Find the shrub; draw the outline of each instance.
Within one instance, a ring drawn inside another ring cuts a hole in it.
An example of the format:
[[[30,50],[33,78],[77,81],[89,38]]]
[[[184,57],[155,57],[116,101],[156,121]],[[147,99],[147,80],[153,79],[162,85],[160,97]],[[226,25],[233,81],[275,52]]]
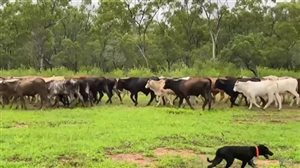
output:
[[[195,67],[189,68],[186,66],[182,65],[174,67],[169,71],[161,69],[157,72],[153,73],[150,69],[144,68],[134,68],[127,71],[120,69],[116,69],[110,72],[104,73],[101,69],[93,67],[82,67],[78,73],[76,73],[63,67],[53,68],[52,70],[48,69],[48,70],[41,71],[31,68],[23,68],[8,70],[0,70],[0,76],[6,77],[17,76],[65,76],[69,77],[76,76],[82,76],[89,75],[93,76],[116,77],[123,77],[127,76],[134,77],[143,77],[158,76],[175,77],[196,76],[209,77],[232,76],[247,76],[252,77],[253,73],[249,70],[237,68],[237,67],[230,63],[206,61],[207,62],[201,62],[195,63]],[[277,76],[289,76],[293,77],[300,78],[300,73],[296,71],[291,71],[283,69],[274,69],[263,67],[258,67],[258,71],[260,76],[274,75]]]

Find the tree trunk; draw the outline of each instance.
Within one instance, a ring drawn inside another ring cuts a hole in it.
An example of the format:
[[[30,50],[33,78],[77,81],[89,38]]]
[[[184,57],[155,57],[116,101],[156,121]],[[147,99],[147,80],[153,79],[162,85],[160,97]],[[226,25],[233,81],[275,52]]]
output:
[[[147,58],[145,54],[145,48],[140,46],[141,45],[137,45],[138,48],[140,52],[146,63],[147,68],[149,68],[149,63]]]
[[[39,65],[40,63],[39,67],[40,71],[44,70],[44,58],[43,54],[40,53],[39,56],[40,54],[40,60]]]
[[[210,31],[210,34],[212,42],[212,60],[215,60],[216,58],[216,43],[214,35],[212,31]]]

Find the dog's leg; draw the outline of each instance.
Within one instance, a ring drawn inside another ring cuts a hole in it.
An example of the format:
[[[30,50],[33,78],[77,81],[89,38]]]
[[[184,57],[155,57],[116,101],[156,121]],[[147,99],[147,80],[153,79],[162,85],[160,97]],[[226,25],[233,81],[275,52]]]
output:
[[[229,168],[232,164],[234,160],[234,158],[230,157],[231,158],[226,158],[226,160],[227,164],[226,164],[225,168]]]
[[[218,157],[216,157],[212,162],[212,164],[208,166],[208,168],[212,168],[218,165],[219,164],[220,164],[223,159]]]
[[[256,168],[256,166],[254,162],[253,163],[253,159],[249,161],[248,162],[248,163],[251,167]]]
[[[244,168],[246,166],[247,162],[248,161],[243,161],[241,167],[242,168]]]

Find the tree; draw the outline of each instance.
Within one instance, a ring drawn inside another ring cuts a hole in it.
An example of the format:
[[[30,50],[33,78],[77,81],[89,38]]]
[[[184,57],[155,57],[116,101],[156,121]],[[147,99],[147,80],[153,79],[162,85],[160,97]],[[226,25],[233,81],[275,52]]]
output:
[[[225,15],[228,13],[228,8],[225,4],[227,3],[227,0],[223,3],[220,2],[222,1],[217,0],[217,2],[208,1],[198,0],[194,0],[193,3],[199,6],[199,9],[197,10],[200,10],[199,15],[199,17],[203,17],[203,12],[206,18],[208,29],[210,35],[212,47],[212,59],[215,60],[216,58],[217,53],[216,52],[218,43],[218,39],[222,25],[224,16]]]
[[[125,0],[124,3],[127,8],[128,13],[132,26],[133,29],[137,30],[138,40],[136,45],[141,55],[144,59],[146,64],[146,67],[149,67],[149,63],[148,58],[146,52],[146,34],[148,30],[149,27],[153,21],[154,18],[158,12],[163,3],[162,2],[164,1],[158,0],[138,0],[134,2]]]

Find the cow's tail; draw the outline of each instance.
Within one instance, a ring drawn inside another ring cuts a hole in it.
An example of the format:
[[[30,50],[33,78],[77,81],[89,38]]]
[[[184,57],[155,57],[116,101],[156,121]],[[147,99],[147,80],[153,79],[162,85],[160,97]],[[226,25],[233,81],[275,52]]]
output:
[[[211,108],[211,105],[213,100],[212,91],[212,80],[209,78],[206,79],[210,82],[209,83],[207,88],[205,88],[205,95],[206,93],[205,98],[207,100],[208,106],[208,110],[212,109]],[[203,110],[205,108],[205,104],[204,106]]]
[[[208,92],[208,95],[211,102],[212,98],[212,80],[209,78],[207,78],[209,82],[209,86],[208,87],[210,88],[207,88]]]
[[[210,78],[206,78],[209,80],[209,85],[211,91],[212,85],[212,80]]]

